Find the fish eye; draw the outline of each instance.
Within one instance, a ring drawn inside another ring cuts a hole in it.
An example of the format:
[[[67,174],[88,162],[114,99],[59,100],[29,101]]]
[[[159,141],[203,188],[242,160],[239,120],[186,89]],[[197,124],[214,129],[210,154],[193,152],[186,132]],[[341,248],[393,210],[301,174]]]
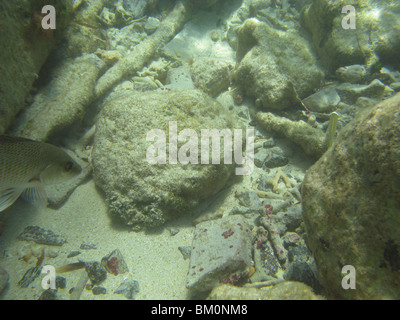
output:
[[[70,161],[66,163],[64,169],[68,172],[72,170],[73,166],[74,166],[72,162],[70,162]]]

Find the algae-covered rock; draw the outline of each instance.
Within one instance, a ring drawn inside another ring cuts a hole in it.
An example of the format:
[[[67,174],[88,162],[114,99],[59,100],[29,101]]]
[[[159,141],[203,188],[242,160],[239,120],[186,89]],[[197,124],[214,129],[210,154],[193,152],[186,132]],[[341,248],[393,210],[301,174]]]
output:
[[[1,73],[0,82],[1,93],[0,104],[0,133],[4,133],[11,124],[16,114],[22,110],[25,104],[25,100],[35,81],[41,68],[55,44],[60,38],[70,17],[70,12],[72,8],[72,1],[40,0],[19,0],[15,1],[0,1],[0,40],[3,45],[0,51],[0,69]],[[54,6],[57,16],[55,30],[50,29],[44,30],[41,25],[43,16],[41,12],[43,6],[50,5]]]
[[[184,129],[193,129],[197,133],[200,144],[200,129],[223,129],[236,127],[234,120],[221,105],[207,95],[198,90],[188,90],[184,91],[171,91],[123,94],[107,99],[97,122],[97,129],[92,156],[96,184],[105,192],[106,200],[112,213],[129,225],[153,227],[161,225],[167,220],[190,212],[200,200],[218,192],[224,185],[232,173],[233,165],[224,164],[224,159],[218,164],[183,164],[179,160],[175,165],[169,156],[174,155],[173,146],[174,132],[173,123],[178,124],[175,130],[178,134]],[[150,147],[154,147],[155,139],[146,141],[147,134],[153,129],[161,130],[160,135],[165,133],[167,146],[165,164],[153,164],[146,158],[148,153],[152,155]],[[177,151],[184,144],[180,140]],[[198,158],[201,153],[199,148]]]
[[[308,237],[308,244],[316,260],[320,279],[325,289],[328,298],[341,299],[400,299],[400,276],[400,182],[400,94],[397,95],[361,112],[357,117],[342,129],[336,143],[307,172],[302,188],[303,215]],[[342,285],[342,268],[346,265],[354,266],[356,289],[343,290]]]
[[[13,129],[17,135],[36,140],[44,141],[48,139],[74,123],[83,119],[86,109],[94,99],[94,89],[99,74],[105,65],[103,61],[94,54],[89,54],[84,56],[73,59],[65,59],[53,72],[52,81],[39,92],[35,97],[34,102],[21,116]]]
[[[298,103],[298,98],[304,98],[313,93],[313,90],[319,87],[323,78],[323,74],[306,40],[295,30],[282,31],[269,27],[266,23],[253,19],[248,19],[242,26],[237,29],[238,39],[237,59],[240,63],[234,78],[245,94],[256,99],[256,105],[265,109],[281,110]]]
[[[154,33],[134,47],[130,52],[104,73],[98,81],[95,88],[95,93],[97,97],[100,97],[113,88],[119,81],[132,75],[141,70],[146,65],[157,50],[163,46],[177,34],[190,16],[190,10],[187,10],[187,6],[186,2],[177,2],[174,7],[165,18],[161,21],[160,25]]]
[[[213,290],[207,298],[207,300],[324,300],[324,297],[315,294],[311,288],[304,283],[292,281],[285,281],[272,286],[260,288],[254,288],[238,287],[230,285],[222,285],[213,289]]]
[[[400,25],[400,3],[395,1],[385,2],[386,1],[358,0],[353,0],[344,2],[340,0],[316,0],[302,11],[302,18],[303,24],[309,31],[312,35],[313,47],[323,63],[329,70],[333,72],[339,67],[355,64],[366,64],[369,70],[379,61],[383,63],[400,66],[400,61],[398,53],[400,50],[400,35],[399,31]],[[341,11],[345,5],[353,6],[356,12],[355,29],[346,29],[342,27],[342,22],[345,16]]]
[[[229,64],[223,61],[209,58],[200,58],[195,60],[191,67],[191,72],[193,81],[196,87],[202,90],[207,93],[213,97],[216,96],[229,87],[231,77],[230,73]]]
[[[259,125],[266,131],[274,134],[280,137],[284,137],[298,145],[304,150],[306,154],[315,158],[319,158],[327,149],[326,136],[322,130],[314,128],[309,124],[303,121],[293,121],[283,117],[277,116],[269,112],[257,112],[253,117],[257,123]]]
[[[93,0],[89,1],[86,1],[85,4],[80,6],[74,14],[73,21],[67,29],[66,36],[66,51],[70,57],[77,57],[88,53],[92,53],[99,49],[105,49],[106,47],[103,34],[102,26],[99,17],[100,12],[107,1],[105,0]]]

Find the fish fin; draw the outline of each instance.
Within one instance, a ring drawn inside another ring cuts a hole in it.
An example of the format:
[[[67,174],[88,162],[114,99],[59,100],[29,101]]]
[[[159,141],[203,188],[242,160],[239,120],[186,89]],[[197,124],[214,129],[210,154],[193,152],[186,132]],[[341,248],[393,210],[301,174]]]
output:
[[[4,211],[6,209],[14,203],[18,198],[21,194],[23,192],[24,188],[18,187],[0,187],[0,212]]]
[[[26,200],[34,204],[39,206],[43,206],[43,207],[47,205],[47,197],[46,193],[42,184],[39,180],[31,180],[28,185],[24,186],[27,188],[22,192],[22,197]]]

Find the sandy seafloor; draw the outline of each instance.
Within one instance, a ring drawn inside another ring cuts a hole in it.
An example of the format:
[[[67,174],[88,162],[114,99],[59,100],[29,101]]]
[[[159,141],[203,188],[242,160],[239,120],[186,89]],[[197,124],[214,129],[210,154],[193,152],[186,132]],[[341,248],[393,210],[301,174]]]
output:
[[[31,244],[40,248],[44,246],[47,253],[53,248],[58,251],[58,257],[50,258],[47,254],[42,265],[52,265],[57,268],[66,264],[81,261],[97,261],[116,249],[120,250],[129,268],[129,273],[115,275],[108,273],[106,280],[98,285],[107,288],[107,294],[93,295],[92,291],[85,289],[80,298],[84,300],[127,300],[123,295],[114,293],[120,284],[127,280],[138,280],[141,292],[135,294],[135,300],[181,300],[193,298],[186,287],[186,278],[189,267],[190,259],[185,260],[177,247],[182,246],[191,246],[195,227],[193,220],[203,221],[228,215],[233,208],[239,206],[234,192],[241,189],[252,190],[257,177],[266,172],[256,167],[251,175],[240,177],[233,177],[227,185],[215,196],[202,202],[197,212],[191,212],[179,219],[168,222],[165,226],[151,232],[145,231],[133,232],[129,227],[119,224],[110,215],[102,193],[95,185],[93,178],[76,188],[63,206],[56,210],[48,208],[37,208],[21,199],[10,207],[8,220],[0,239],[0,266],[8,272],[10,277],[8,286],[0,296],[0,299],[38,299],[43,292],[41,281],[45,275],[40,276],[27,288],[19,288],[18,282],[29,268],[35,266],[37,258],[33,257],[27,262],[20,259],[18,251]],[[64,236],[69,241],[61,246],[36,245],[32,242],[18,240],[17,236],[29,225],[36,225]],[[298,153],[292,153],[289,166],[293,176],[303,177],[311,163]],[[79,270],[59,274],[67,279],[67,288],[57,290],[60,299],[70,299],[69,290],[76,285],[84,270]],[[79,249],[82,243],[96,244],[97,249],[85,250]],[[72,259],[66,256],[77,249],[82,253]],[[279,194],[286,189],[282,180],[279,184]],[[180,230],[177,234],[171,236],[170,227]],[[287,145],[281,140],[281,146],[288,148],[292,144]]]
[[[81,296],[82,300],[96,300],[127,299],[122,295],[113,292],[125,280],[138,280],[141,292],[135,294],[135,300],[173,300],[190,298],[188,290],[185,286],[190,259],[184,260],[178,246],[191,246],[194,229],[192,220],[197,217],[190,213],[180,219],[169,222],[165,227],[150,233],[145,231],[133,232],[128,227],[116,224],[109,214],[103,195],[96,187],[92,178],[76,189],[62,207],[56,210],[48,208],[37,208],[20,199],[8,209],[9,215],[7,223],[0,237],[0,266],[8,272],[10,277],[8,286],[0,295],[0,299],[38,299],[43,292],[40,280],[45,276],[40,276],[27,288],[19,288],[18,282],[29,268],[35,266],[37,258],[33,257],[27,262],[20,259],[20,252],[30,243],[17,240],[17,236],[29,225],[36,225],[64,236],[69,241],[60,247],[53,246],[58,252],[58,256],[52,259],[47,255],[42,265],[52,265],[57,268],[66,264],[81,261],[99,261],[115,249],[119,249],[128,265],[129,273],[117,275],[107,274],[107,279],[99,285],[108,289],[105,295],[95,295],[89,290],[84,290]],[[219,16],[212,12],[200,12],[196,17],[186,24],[184,28],[171,42],[166,45],[166,49],[174,52],[178,51],[182,57],[203,56],[219,58],[235,63],[235,53],[225,41],[214,43],[208,34],[214,27]],[[251,176],[246,176],[240,181],[225,187],[216,198],[207,200],[211,205],[201,213],[202,217],[227,215],[238,203],[233,194],[239,188],[249,190],[253,189],[255,180],[266,172],[256,167]],[[307,168],[312,164],[293,150],[291,144],[284,147],[290,159],[291,174],[301,181]],[[70,299],[69,290],[76,285],[84,269],[59,274],[67,279],[66,289],[58,289],[58,294],[61,299]],[[81,243],[96,244],[97,250],[80,250]],[[173,237],[167,227],[179,228],[179,232]],[[80,255],[72,258],[66,256],[76,250],[82,251]],[[50,246],[44,245],[46,253],[50,252]],[[280,181],[281,189],[285,189],[284,183]],[[36,245],[40,249],[43,245]],[[231,7],[227,12],[232,12]]]
[[[57,210],[46,208],[36,208],[22,200],[18,200],[13,206],[9,208],[10,212],[6,226],[0,238],[0,264],[9,274],[9,285],[1,295],[0,299],[38,299],[43,291],[41,284],[42,275],[38,278],[27,288],[20,288],[17,283],[28,269],[36,264],[37,259],[32,257],[28,263],[18,258],[18,251],[28,242],[15,239],[28,225],[37,225],[65,236],[68,242],[60,247],[51,246],[60,252],[57,257],[53,258],[46,257],[42,265],[50,264],[59,267],[70,262],[78,262],[78,258],[87,261],[100,261],[102,257],[116,249],[120,250],[129,268],[129,273],[117,275],[107,274],[107,279],[99,285],[107,288],[107,295],[93,295],[90,290],[84,290],[80,299],[88,300],[95,299],[127,299],[122,295],[112,293],[118,288],[119,284],[128,279],[139,281],[140,292],[135,295],[135,299],[187,299],[188,291],[185,287],[186,277],[190,259],[184,260],[177,246],[191,246],[193,227],[190,217],[176,221],[172,224],[180,230],[176,235],[172,236],[167,228],[151,233],[130,231],[115,224],[108,213],[106,204],[92,179],[86,183],[78,187],[63,206]],[[67,279],[67,289],[58,289],[58,294],[65,299],[70,299],[69,289],[75,286],[81,275],[83,269],[61,274],[59,274]],[[96,245],[98,249],[82,250],[78,249],[82,243],[91,243]],[[68,253],[77,249],[82,252],[79,256],[67,258]],[[46,252],[51,247],[44,245]]]

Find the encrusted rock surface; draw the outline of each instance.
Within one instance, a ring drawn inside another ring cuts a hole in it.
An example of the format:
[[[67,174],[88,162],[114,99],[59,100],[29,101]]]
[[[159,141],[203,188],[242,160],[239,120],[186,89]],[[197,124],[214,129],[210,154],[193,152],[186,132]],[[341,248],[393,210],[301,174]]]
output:
[[[26,137],[35,140],[45,141],[74,123],[83,119],[87,108],[94,98],[94,88],[99,74],[101,70],[105,65],[103,61],[94,54],[89,54],[73,59],[67,59],[54,71],[53,78],[50,84],[42,89],[35,97],[34,102],[19,119],[14,130],[16,135]]]
[[[228,285],[222,285],[214,289],[207,298],[209,300],[324,300],[324,297],[315,294],[310,287],[300,282],[290,281],[285,281],[272,286],[261,288],[251,288],[239,287]]]
[[[171,145],[173,134],[170,130],[170,122],[176,122],[178,135],[182,129],[194,129],[200,142],[200,129],[214,129],[239,128],[230,113],[213,99],[198,90],[187,90],[185,91],[171,91],[140,93],[118,94],[106,101],[98,120],[92,157],[96,184],[105,192],[106,199],[112,213],[118,216],[129,225],[155,227],[174,217],[189,213],[199,201],[219,191],[224,185],[233,171],[233,165],[225,165],[222,157],[220,164],[201,165],[200,156],[200,147],[198,156],[199,164],[171,164],[169,156],[170,152],[166,148],[166,164],[150,164],[146,158],[148,148],[154,145],[154,140],[145,141],[147,134],[154,129],[158,129],[165,133],[166,143]],[[178,151],[183,144],[182,140],[178,145]]]
[[[56,0],[42,1],[19,0],[17,1],[0,1],[0,37],[2,45],[2,49],[0,53],[0,68],[1,72],[0,83],[1,90],[0,109],[0,135],[8,129],[15,117],[25,106],[25,101],[40,70],[57,41],[60,37],[70,16],[69,13],[72,8],[72,1],[54,1]],[[41,11],[43,5],[53,5],[57,11],[56,30],[43,30],[41,26]]]
[[[256,105],[265,109],[283,110],[297,103],[299,98],[304,98],[311,94],[315,88],[319,87],[323,78],[323,74],[306,40],[296,31],[292,30],[284,31],[271,28],[267,24],[256,19],[248,19],[237,29],[238,39],[237,59],[240,63],[234,76],[240,88],[249,96],[255,98]]]
[[[337,141],[307,172],[302,188],[303,215],[308,237],[308,244],[315,258],[321,282],[325,289],[328,298],[341,299],[399,299],[400,279],[399,275],[400,265],[400,147],[400,93],[393,97],[363,111],[341,131]],[[341,285],[342,277],[342,268],[345,264],[355,266],[356,276],[356,290],[343,290]]]
[[[224,90],[228,88],[230,84],[230,72],[228,63],[223,61],[214,59],[206,58],[201,58],[195,60],[191,67],[191,72],[193,81],[196,87],[202,90],[207,93],[213,97],[217,96],[219,94]]]
[[[400,49],[400,36],[398,30],[400,26],[399,2],[379,2],[359,0],[353,0],[344,2],[340,0],[316,0],[302,11],[302,21],[304,26],[311,32],[313,45],[314,49],[320,58],[323,64],[333,73],[337,68],[354,64],[366,64],[368,70],[371,70],[378,61],[399,66],[400,62],[398,56]],[[356,13],[356,29],[346,29],[342,27],[342,20],[346,17],[342,12],[342,8],[346,5],[354,6]]]

